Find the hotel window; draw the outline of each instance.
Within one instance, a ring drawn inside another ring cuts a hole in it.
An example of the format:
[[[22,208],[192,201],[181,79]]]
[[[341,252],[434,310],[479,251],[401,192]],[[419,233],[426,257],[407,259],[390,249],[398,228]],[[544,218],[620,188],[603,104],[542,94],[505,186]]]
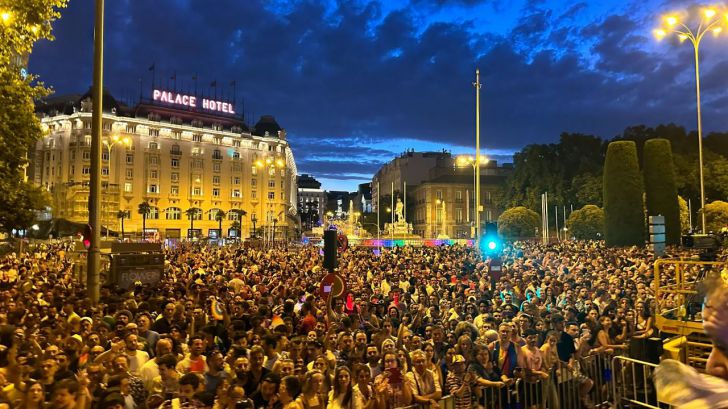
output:
[[[171,160],[171,167],[174,168],[179,168],[179,159],[173,158]]]
[[[158,149],[158,143],[154,142],[149,142],[148,147],[150,150],[154,150]]]
[[[70,153],[70,158],[71,160],[75,160],[76,156],[76,151],[74,150],[73,149]]]
[[[194,187],[192,190],[192,195],[195,196],[201,196],[202,194],[202,188],[200,187]]]
[[[101,171],[102,176],[108,176],[109,174],[109,168],[107,167],[102,167],[102,173]]]
[[[147,218],[153,220],[158,220],[159,218],[159,208],[155,206],[150,206],[149,210],[150,210],[148,215]]]
[[[195,160],[192,161],[192,168],[194,169],[198,169],[203,167],[203,162],[200,160],[195,159]]]
[[[181,218],[181,212],[180,208],[175,207],[171,207],[166,209],[166,219],[169,220],[180,220]]]
[[[456,208],[456,223],[460,224],[461,223],[463,222],[463,212],[462,208],[458,208],[457,210]]]
[[[126,125],[126,132],[129,133],[136,133],[136,126],[134,125]]]
[[[233,184],[236,185],[240,185],[241,181],[241,178],[239,177],[234,177],[233,180]]]
[[[220,197],[220,189],[218,188],[213,188],[212,191],[212,196],[215,197]]]
[[[455,192],[455,200],[458,201],[462,201],[462,191],[459,191],[459,190]]]
[[[220,168],[220,163],[213,163],[213,171],[216,172],[220,172],[221,166]]]
[[[150,178],[155,179],[159,178],[158,177],[158,171],[156,170],[150,170]]]
[[[258,167],[254,166],[252,168],[251,174],[252,172],[252,175],[257,175],[257,168]]]
[[[133,164],[134,160],[134,155],[132,154],[127,154],[126,157],[126,163],[129,164]]]
[[[75,167],[76,166],[72,165],[70,167],[70,175],[74,175],[75,173]]]
[[[182,131],[176,130],[172,130],[171,132],[171,136],[172,138],[177,140],[181,139],[182,133]]]
[[[285,194],[284,192],[280,192],[280,198],[281,200],[285,200]]]
[[[256,185],[257,187],[257,179],[253,178],[252,180],[251,178],[251,186],[255,187]]]
[[[156,165],[158,164],[158,156],[154,155],[149,157],[149,164]]]
[[[132,193],[132,183],[126,182],[125,181],[124,188],[124,192],[130,193],[131,191]]]
[[[233,146],[236,147],[240,147],[241,145],[241,141],[239,140],[233,140]]]
[[[219,184],[220,182],[220,176],[216,175],[212,177],[212,183],[215,184]]]
[[[286,173],[285,169],[281,169],[280,171],[280,175],[281,177],[285,177],[285,171]]]
[[[200,134],[193,134],[192,138],[193,142],[202,142],[202,135]]]
[[[241,197],[241,193],[239,189],[236,189],[232,190],[232,197],[235,198],[239,198]]]
[[[217,149],[216,148],[213,152],[212,158],[217,160],[221,160],[223,159],[221,151]]]
[[[236,150],[233,154],[233,158],[235,159],[239,159],[240,157],[240,153],[237,151]]]
[[[90,151],[88,151],[84,150],[82,156],[83,160],[90,160]]]
[[[179,179],[179,173],[175,172],[173,172],[170,177],[171,181],[177,182]]]
[[[90,146],[91,142],[91,136],[89,135],[85,135],[84,138],[84,145],[86,146]]]
[[[436,190],[436,198],[440,200],[442,200],[442,191],[438,190],[437,192]]]
[[[271,200],[275,199],[275,192],[268,192],[268,195],[267,196],[269,200]]]
[[[158,188],[156,184],[152,184],[148,185],[148,193],[158,193]]]
[[[251,192],[251,197],[252,199],[256,199],[257,197],[257,191],[253,190]]]
[[[269,167],[269,176],[274,177],[275,175],[275,168],[271,167],[270,169]]]
[[[84,166],[82,169],[82,173],[83,175],[87,175],[90,174],[90,167],[88,167]]]
[[[109,161],[109,153],[107,152],[102,152],[102,161],[106,162]]]
[[[171,186],[170,191],[170,195],[174,196],[178,196],[179,192],[179,187],[177,186]]]
[[[223,137],[216,136],[215,138],[214,136],[214,143],[220,145],[224,144],[223,143]]]
[[[112,123],[110,122],[104,122],[102,126],[103,130],[107,131],[111,131],[112,129]]]
[[[129,179],[133,179],[133,169],[127,169],[126,172],[126,178]]]
[[[154,137],[158,137],[160,132],[159,129],[155,128],[149,128],[148,131],[148,135]]]
[[[232,166],[232,171],[235,172],[241,172],[242,170],[242,168],[240,164],[238,163],[233,163]]]
[[[269,179],[268,184],[269,189],[275,189],[275,180],[270,180]]]

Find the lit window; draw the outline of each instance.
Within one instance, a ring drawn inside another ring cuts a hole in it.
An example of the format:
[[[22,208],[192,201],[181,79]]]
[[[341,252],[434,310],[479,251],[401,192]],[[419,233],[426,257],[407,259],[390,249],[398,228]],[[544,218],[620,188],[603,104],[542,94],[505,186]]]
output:
[[[128,192],[126,193],[132,192],[132,183],[126,182],[125,182],[124,187],[124,192]]]

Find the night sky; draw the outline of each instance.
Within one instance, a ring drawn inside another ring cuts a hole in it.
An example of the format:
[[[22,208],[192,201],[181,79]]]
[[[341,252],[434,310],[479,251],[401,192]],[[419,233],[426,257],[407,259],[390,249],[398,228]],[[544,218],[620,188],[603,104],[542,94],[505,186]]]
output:
[[[355,1],[209,0],[106,0],[105,84],[118,99],[138,99],[140,77],[146,95],[151,87],[152,73],[147,69],[154,63],[158,82],[172,87],[171,75],[176,74],[178,89],[192,90],[192,76],[198,74],[198,90],[212,93],[209,83],[217,80],[217,95],[232,99],[231,81],[237,81],[237,111],[244,111],[250,123],[265,113],[273,115],[288,133],[300,173],[314,174],[330,190],[356,190],[356,184],[369,181],[380,165],[405,150],[450,150],[454,153],[474,152],[475,118],[475,68],[481,70],[481,130],[483,151],[500,162],[511,162],[511,154],[529,143],[556,142],[561,132],[580,132],[611,138],[630,125],[674,122],[691,129],[696,128],[693,47],[674,38],[658,42],[651,36],[664,12],[694,7],[694,3],[670,1],[489,1],[467,0]],[[38,43],[28,67],[59,94],[86,92],[92,80],[93,34],[93,0],[72,0],[55,25],[55,41]],[[706,37],[701,46],[704,131],[728,131],[728,26],[721,38]]]

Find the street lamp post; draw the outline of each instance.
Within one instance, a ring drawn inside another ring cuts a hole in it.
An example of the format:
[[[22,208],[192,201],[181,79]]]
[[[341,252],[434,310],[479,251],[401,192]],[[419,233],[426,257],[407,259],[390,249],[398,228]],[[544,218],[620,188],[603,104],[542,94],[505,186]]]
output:
[[[473,84],[476,90],[476,154],[475,163],[478,164],[481,162],[480,144],[480,90],[482,85],[479,79],[479,69],[476,69],[476,80]],[[476,182],[475,193],[476,197],[475,204],[475,220],[476,224],[475,235],[475,240],[477,243],[480,235],[480,166],[475,166],[475,176]]]
[[[266,157],[268,158],[256,160],[254,164],[258,169],[264,169],[267,171],[268,175],[266,179],[269,182],[271,176],[269,171],[272,169],[282,169],[286,167],[286,161],[280,158],[274,159],[271,157]],[[269,205],[268,191],[270,188],[268,185],[268,190],[265,190],[264,197],[265,205],[263,206],[265,213],[265,222],[269,224],[274,216],[275,212],[274,210],[272,213],[267,210],[267,205]],[[268,226],[266,226],[264,230],[264,242],[267,235]],[[276,203],[271,203],[274,205]]]
[[[702,10],[697,30],[693,31],[686,23],[680,22],[677,16],[673,15],[665,16],[663,19],[667,26],[666,29],[661,28],[654,30],[654,34],[659,41],[670,33],[676,34],[681,42],[689,40],[694,49],[695,78],[696,90],[697,123],[698,137],[700,191],[702,232],[706,233],[705,201],[703,167],[702,128],[699,59],[699,46],[706,33],[710,32],[717,36],[722,32],[723,28],[720,23],[724,21],[724,17],[719,15],[713,8],[706,8]]]

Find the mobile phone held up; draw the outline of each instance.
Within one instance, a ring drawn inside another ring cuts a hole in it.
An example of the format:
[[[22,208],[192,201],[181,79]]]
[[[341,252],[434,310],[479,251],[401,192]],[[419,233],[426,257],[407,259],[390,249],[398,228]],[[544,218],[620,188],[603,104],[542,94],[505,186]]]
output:
[[[389,374],[388,380],[391,385],[400,385],[403,383],[403,379],[402,374],[399,368],[389,368],[386,370]]]

